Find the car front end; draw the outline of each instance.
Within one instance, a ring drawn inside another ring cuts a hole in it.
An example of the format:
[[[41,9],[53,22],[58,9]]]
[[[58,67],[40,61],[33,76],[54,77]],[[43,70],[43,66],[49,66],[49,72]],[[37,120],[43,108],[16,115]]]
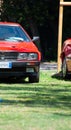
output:
[[[6,78],[8,76],[25,76],[33,74],[33,75],[37,74],[35,73],[38,72],[38,68],[40,64],[40,62],[38,60],[38,54],[36,53],[26,53],[12,52],[0,52],[0,76],[3,76],[3,78],[6,74]]]
[[[24,31],[20,25],[14,24],[16,25],[12,24],[9,25],[5,23],[5,25],[2,23],[1,22],[0,31],[1,31],[0,36],[0,78],[9,77],[24,78],[28,77],[30,82],[39,82],[39,71],[41,58],[41,54],[38,49],[34,44],[30,38],[29,38],[28,34]],[[3,30],[4,28],[4,32]],[[7,33],[4,33],[5,32]],[[6,36],[7,35],[9,36]]]

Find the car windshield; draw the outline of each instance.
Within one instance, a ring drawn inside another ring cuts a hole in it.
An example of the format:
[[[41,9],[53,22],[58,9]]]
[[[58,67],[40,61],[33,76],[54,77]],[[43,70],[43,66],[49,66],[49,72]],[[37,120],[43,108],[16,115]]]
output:
[[[14,26],[4,25],[0,25],[0,40],[11,41],[24,41],[28,42],[31,40],[29,38],[24,31],[20,26]]]

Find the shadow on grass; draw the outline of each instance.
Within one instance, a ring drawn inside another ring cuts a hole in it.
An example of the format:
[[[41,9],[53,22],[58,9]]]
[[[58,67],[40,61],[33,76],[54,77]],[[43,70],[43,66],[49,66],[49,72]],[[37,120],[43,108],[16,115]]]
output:
[[[57,79],[62,80],[62,73],[60,72],[58,73],[56,73],[52,75],[52,78],[56,78]]]
[[[3,100],[1,97],[0,101],[0,105],[23,105],[29,107],[41,107],[48,108],[46,107],[52,108],[71,109],[71,85],[69,84],[63,84],[63,83],[61,84],[60,82],[56,82],[52,81],[53,82],[46,82],[48,83],[44,82],[43,83],[41,82],[37,83],[33,85],[34,84],[26,84],[29,82],[25,81],[11,80],[7,79],[7,80],[2,79],[4,80],[0,82],[3,83],[7,83],[7,85],[3,86],[4,85],[0,84],[0,94],[1,94],[3,98],[4,96]],[[61,73],[57,74],[52,75],[52,78],[56,78],[60,80],[62,80]],[[14,83],[20,83],[18,84],[14,85],[16,84]],[[13,86],[11,85],[12,83],[13,85]],[[23,84],[24,82],[24,86]],[[21,84],[23,85],[20,85]]]
[[[36,88],[34,84],[34,87],[17,87],[19,88],[15,87],[16,88],[12,87],[14,88],[7,86],[9,87],[0,87],[0,90],[3,90],[6,97],[7,94],[8,98],[8,99],[6,98],[5,100],[5,98],[0,101],[0,106],[1,104],[4,105],[23,105],[29,107],[44,107],[59,108],[67,108],[71,109],[71,96],[70,94],[71,90],[70,86],[68,87],[69,86],[64,86],[59,88],[60,83],[59,85],[58,83],[58,87],[57,84],[54,84],[55,88],[53,86],[53,90],[51,87],[51,83],[50,86],[48,84],[46,89],[45,83],[44,85],[43,83],[44,86],[39,87],[38,83]],[[13,98],[13,99],[11,98],[9,99],[10,94]],[[9,90],[6,92],[4,91]],[[57,88],[55,87],[57,86]]]
[[[20,79],[8,78],[10,79],[6,78],[4,78],[2,79],[1,77],[0,82],[1,83],[13,84],[14,83],[15,84],[20,83],[21,84],[25,83],[29,83],[29,81],[24,79]]]
[[[66,113],[54,113],[54,115],[55,115],[59,117],[59,116],[64,118],[64,116],[67,117],[71,117],[71,114],[69,113],[70,114]]]
[[[37,97],[31,97],[34,99],[27,99],[26,97],[26,100],[6,100],[6,99],[1,101],[0,104],[5,105],[21,105],[21,104],[27,107],[43,107],[41,108],[46,107],[55,108],[59,108],[63,109],[66,108],[64,109],[69,108],[70,110],[71,106],[71,104],[70,102],[69,104],[70,100],[68,101],[69,98],[71,98],[71,96],[65,101],[66,100],[61,100],[63,101],[62,103],[59,99],[59,101],[55,100],[48,99],[48,100],[41,97],[41,99]]]
[[[64,79],[62,76],[62,72],[58,72],[60,73],[56,73],[50,77],[55,78],[59,80],[71,81],[71,75],[68,75],[68,77]]]

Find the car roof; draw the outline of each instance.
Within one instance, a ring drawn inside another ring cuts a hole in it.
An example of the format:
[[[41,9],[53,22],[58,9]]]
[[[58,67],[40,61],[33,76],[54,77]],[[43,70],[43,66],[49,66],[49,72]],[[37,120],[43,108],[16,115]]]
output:
[[[0,22],[0,25],[4,25],[15,26],[19,26],[19,24],[17,23],[12,22],[8,22],[4,21],[6,22]]]

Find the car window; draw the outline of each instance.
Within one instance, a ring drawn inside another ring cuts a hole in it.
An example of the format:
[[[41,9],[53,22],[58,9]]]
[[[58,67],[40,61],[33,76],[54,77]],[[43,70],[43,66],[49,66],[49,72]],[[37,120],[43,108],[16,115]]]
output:
[[[12,26],[4,25],[0,25],[0,40],[13,41],[28,41],[26,42],[30,41],[29,37],[27,36],[23,29],[19,26]]]

